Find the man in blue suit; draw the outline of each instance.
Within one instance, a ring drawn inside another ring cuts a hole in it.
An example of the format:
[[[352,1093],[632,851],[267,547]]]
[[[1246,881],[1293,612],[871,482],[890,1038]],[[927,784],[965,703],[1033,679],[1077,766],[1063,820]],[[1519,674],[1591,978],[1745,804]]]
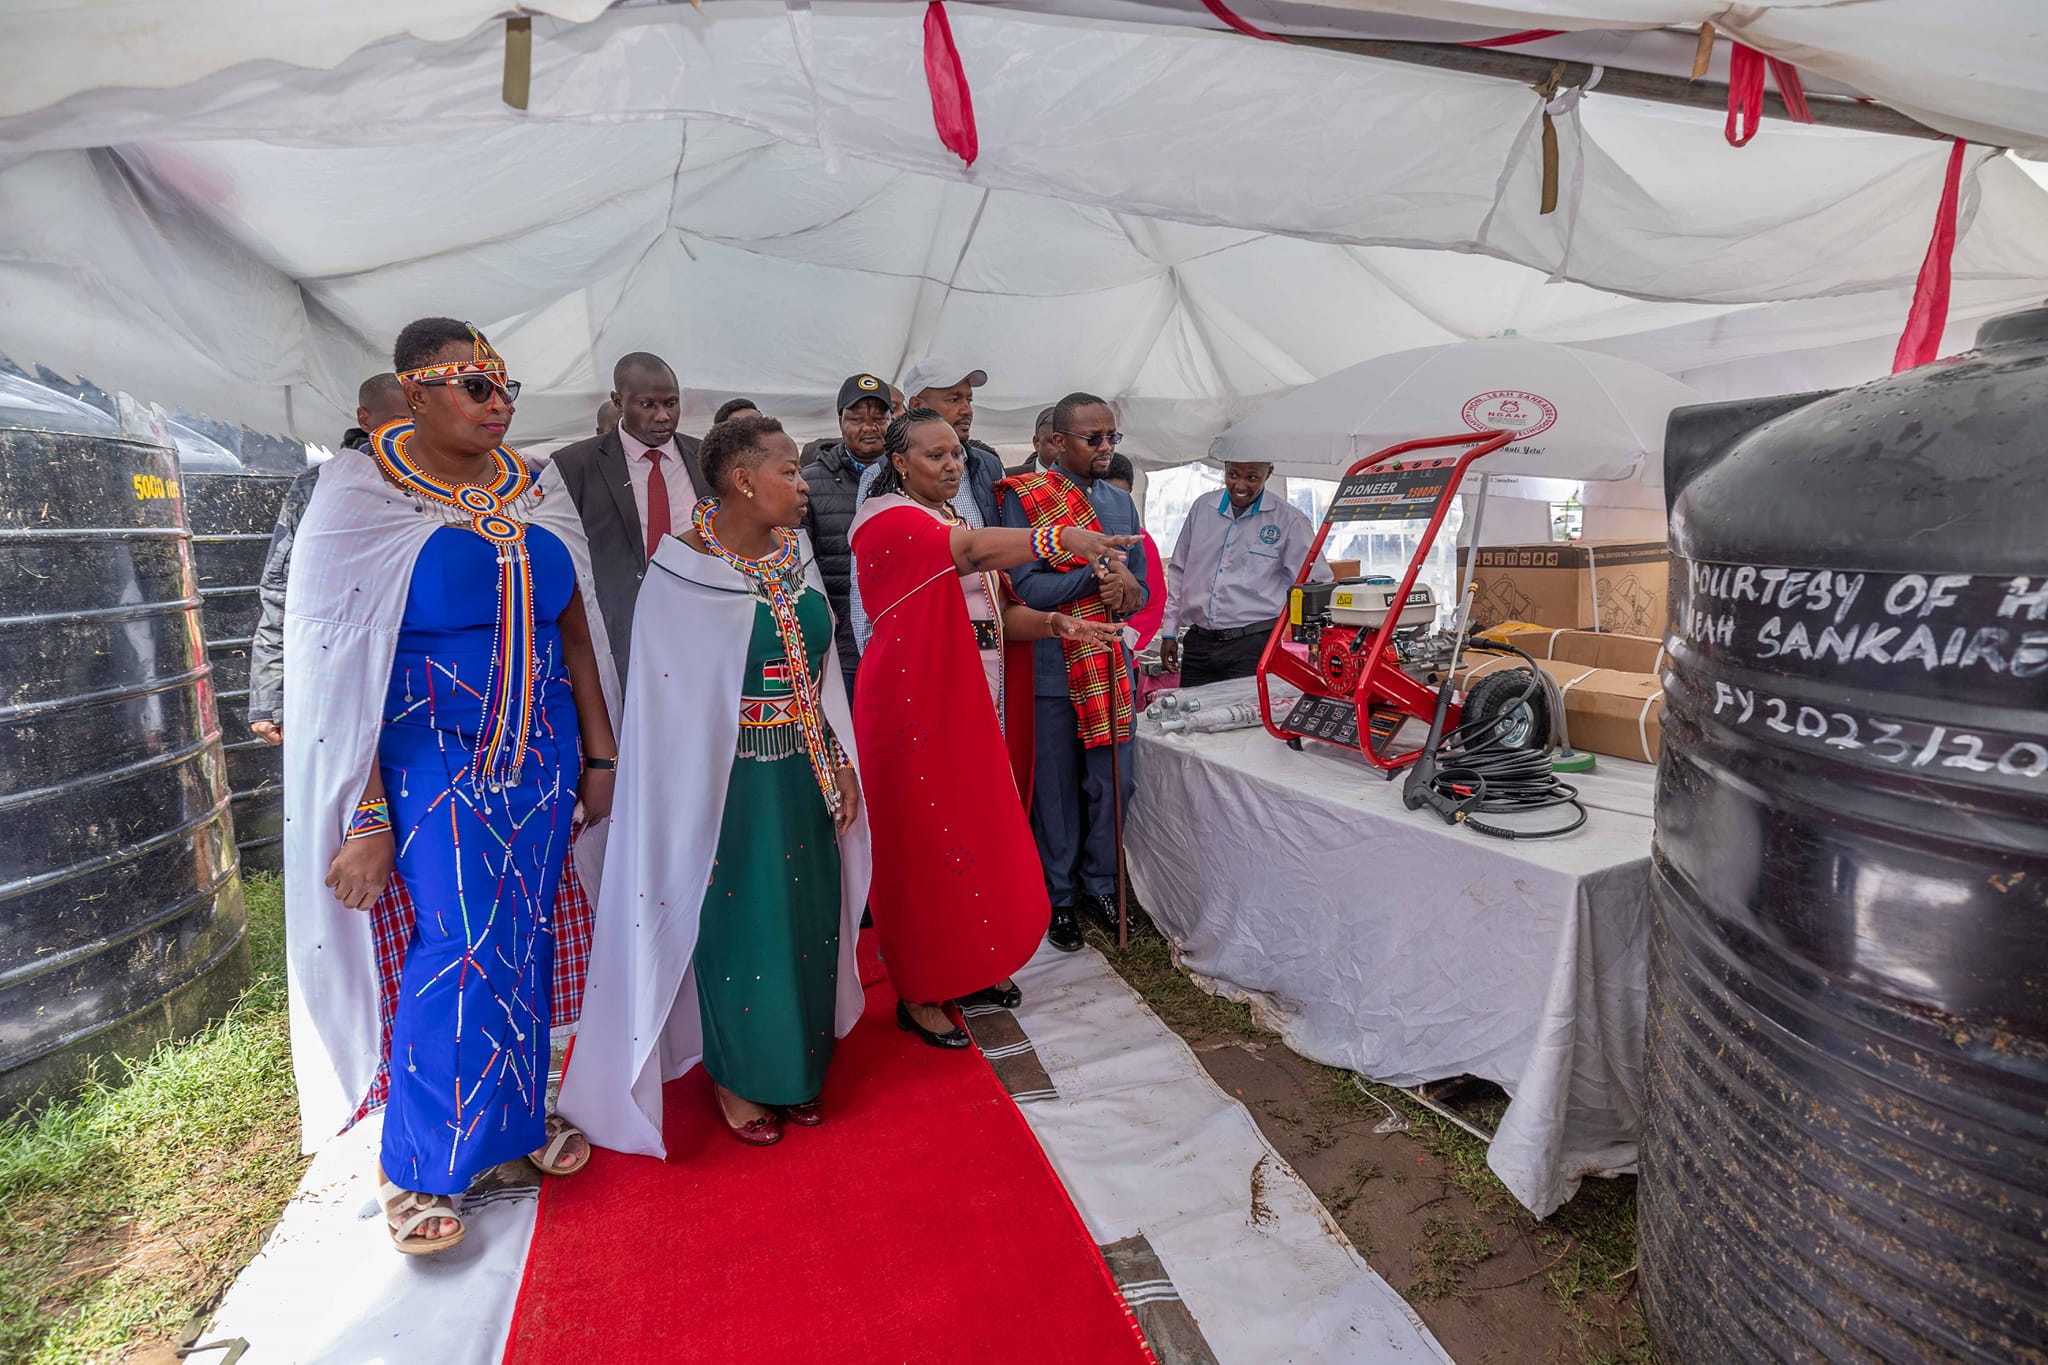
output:
[[[1032,818],[1053,911],[1047,939],[1059,950],[1075,951],[1083,944],[1075,906],[1085,904],[1106,922],[1113,922],[1118,853],[1114,832],[1113,737],[1088,748],[1082,739],[1093,709],[1098,715],[1105,698],[1075,695],[1061,641],[1052,638],[1034,643],[1035,755]],[[1001,524],[1033,529],[1032,508],[1057,503],[1090,511],[1103,532],[1136,536],[1141,528],[1133,498],[1104,479],[1121,438],[1109,403],[1091,394],[1073,393],[1056,405],[1046,450],[1055,460],[1048,470],[1005,479],[998,486]],[[1016,596],[1030,607],[1076,613],[1094,601],[1119,621],[1142,609],[1149,597],[1142,544],[1094,565],[1062,570],[1039,560],[1011,572]],[[1120,645],[1107,696],[1114,709],[1114,732],[1127,735],[1130,720],[1129,655]],[[1124,800],[1130,795],[1132,767],[1127,736],[1117,750]]]

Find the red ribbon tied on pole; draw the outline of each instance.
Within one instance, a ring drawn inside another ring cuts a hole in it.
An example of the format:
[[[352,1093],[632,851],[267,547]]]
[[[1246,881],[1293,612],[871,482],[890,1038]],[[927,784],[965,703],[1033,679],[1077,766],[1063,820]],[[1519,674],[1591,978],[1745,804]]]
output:
[[[1936,360],[1950,302],[1952,257],[1956,240],[1960,181],[1967,143],[1959,139],[1952,144],[1933,232],[1918,276],[1906,326],[1895,353],[1894,373]]]
[[[1259,28],[1243,18],[1221,0],[1203,0],[1204,5],[1213,16],[1233,30],[1254,38],[1268,41],[1283,42],[1287,40]]]
[[[924,26],[924,62],[936,130],[942,144],[971,166],[978,156],[978,135],[970,91],[943,2],[932,0],[927,7]]]
[[[1753,48],[1738,42],[1732,44],[1725,138],[1732,146],[1741,147],[1751,140],[1760,127],[1766,71],[1775,79],[1789,115],[1796,121],[1810,124],[1813,120],[1797,69],[1794,65],[1765,55]]]

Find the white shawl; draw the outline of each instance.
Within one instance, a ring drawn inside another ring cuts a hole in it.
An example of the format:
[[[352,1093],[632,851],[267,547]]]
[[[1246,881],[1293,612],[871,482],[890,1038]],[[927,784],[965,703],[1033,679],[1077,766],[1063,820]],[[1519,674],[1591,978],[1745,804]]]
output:
[[[375,1079],[380,1060],[379,987],[368,913],[342,907],[324,880],[375,761],[385,700],[415,560],[430,535],[446,523],[386,482],[372,457],[344,451],[323,470],[294,539],[288,580],[284,632],[284,857],[290,1026],[304,1150],[313,1153],[348,1122]],[[552,468],[522,513],[557,535],[572,552],[609,710],[617,717],[618,685],[595,593],[581,520]],[[575,850],[587,881],[602,849],[587,833]]]
[[[661,1085],[697,1065],[703,1054],[698,996],[691,964],[738,740],[740,698],[757,603],[744,577],[726,564],[669,537],[655,554],[636,605],[614,821],[599,897],[579,1036],[560,1093],[559,1110],[600,1146],[624,1152],[664,1157]],[[854,949],[869,883],[870,853],[864,813],[841,839],[842,909],[835,1031],[843,1037],[860,1017],[863,1002]],[[835,648],[827,647],[820,697],[833,732],[856,764],[854,733]],[[814,590],[824,591],[805,539],[806,578]]]

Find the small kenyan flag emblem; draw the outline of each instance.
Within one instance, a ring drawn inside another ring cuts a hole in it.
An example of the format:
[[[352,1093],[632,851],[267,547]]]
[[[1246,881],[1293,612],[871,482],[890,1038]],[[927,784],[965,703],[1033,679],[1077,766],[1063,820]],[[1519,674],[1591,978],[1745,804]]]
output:
[[[793,690],[792,670],[786,657],[772,660],[765,663],[763,669],[764,691],[769,694],[782,693],[789,693]]]

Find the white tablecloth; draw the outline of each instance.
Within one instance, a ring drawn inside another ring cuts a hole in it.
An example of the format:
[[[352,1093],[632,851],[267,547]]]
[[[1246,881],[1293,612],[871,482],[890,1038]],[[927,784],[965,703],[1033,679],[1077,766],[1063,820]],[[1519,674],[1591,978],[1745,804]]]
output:
[[[1571,777],[1591,808],[1587,827],[1561,839],[1518,843],[1481,836],[1402,807],[1399,784],[1314,743],[1298,754],[1259,728],[1211,735],[1167,735],[1143,721],[1137,741],[1137,792],[1127,817],[1127,853],[1135,891],[1196,975],[1250,1000],[1298,1053],[1402,1086],[1468,1074],[1499,1082],[1512,1098],[1489,1152],[1489,1164],[1520,1202],[1542,1217],[1571,1197],[1583,1175],[1619,1173],[1634,1166],[1641,1097],[1653,768],[1603,756],[1595,773]]]

